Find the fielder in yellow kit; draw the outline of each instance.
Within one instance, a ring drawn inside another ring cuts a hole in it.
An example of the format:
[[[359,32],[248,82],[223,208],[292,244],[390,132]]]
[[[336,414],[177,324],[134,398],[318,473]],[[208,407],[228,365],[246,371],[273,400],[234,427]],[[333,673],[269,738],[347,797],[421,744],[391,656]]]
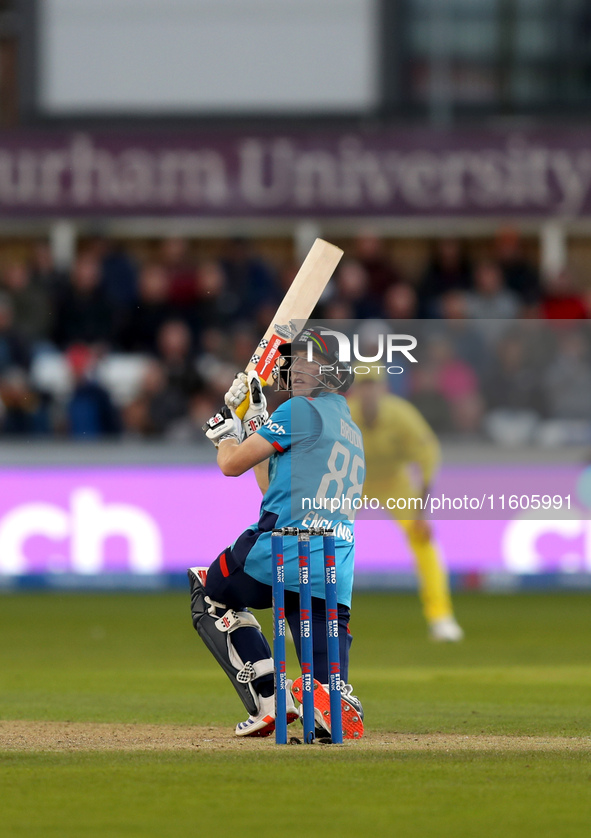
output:
[[[414,406],[404,399],[389,393],[385,381],[385,373],[380,376],[375,368],[371,368],[370,375],[357,375],[355,388],[349,402],[352,418],[362,432],[366,459],[366,474],[364,492],[368,497],[377,498],[386,509],[388,499],[425,497],[440,460],[440,447],[434,432]],[[437,641],[457,642],[463,638],[463,631],[455,619],[450,595],[448,576],[430,526],[419,511],[410,516],[408,510],[392,509],[390,513],[404,531],[416,563],[423,612],[429,626],[430,637]]]

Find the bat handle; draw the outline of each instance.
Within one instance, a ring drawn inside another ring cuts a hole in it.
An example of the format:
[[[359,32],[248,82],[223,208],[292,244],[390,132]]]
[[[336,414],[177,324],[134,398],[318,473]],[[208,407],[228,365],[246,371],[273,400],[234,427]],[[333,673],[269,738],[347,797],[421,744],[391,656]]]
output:
[[[235,409],[235,413],[241,421],[243,419],[246,412],[250,404],[250,398],[248,395],[239,406]]]

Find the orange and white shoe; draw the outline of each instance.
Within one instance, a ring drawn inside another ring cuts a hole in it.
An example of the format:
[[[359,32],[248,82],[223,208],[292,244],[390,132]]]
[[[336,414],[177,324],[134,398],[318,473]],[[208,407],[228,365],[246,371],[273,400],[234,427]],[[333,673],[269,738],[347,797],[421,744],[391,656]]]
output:
[[[352,694],[352,686],[341,681],[341,704],[343,735],[343,739],[359,739],[363,736],[364,728],[364,717],[362,705],[358,698]],[[314,698],[315,724],[319,735],[326,733],[331,734],[330,717],[330,697],[328,685],[323,685],[314,679]],[[293,682],[292,692],[295,697],[301,704],[302,700],[302,681],[301,677]]]
[[[255,716],[250,716],[247,720],[236,725],[235,732],[236,736],[267,737],[273,733],[275,729],[275,697],[273,695],[268,697],[259,696],[259,713]],[[299,718],[299,713],[293,701],[293,697],[289,688],[291,682],[288,682],[287,703],[287,724],[290,724]]]

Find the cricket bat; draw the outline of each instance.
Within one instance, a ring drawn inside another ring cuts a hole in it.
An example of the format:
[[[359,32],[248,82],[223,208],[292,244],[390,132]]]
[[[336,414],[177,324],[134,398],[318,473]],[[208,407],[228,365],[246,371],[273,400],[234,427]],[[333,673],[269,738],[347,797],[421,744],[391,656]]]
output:
[[[272,378],[272,373],[281,345],[295,337],[298,328],[293,321],[300,321],[308,319],[344,253],[341,249],[317,237],[300,268],[246,368],[245,372],[256,371],[263,385],[268,384]],[[248,408],[248,398],[235,411],[241,419]]]

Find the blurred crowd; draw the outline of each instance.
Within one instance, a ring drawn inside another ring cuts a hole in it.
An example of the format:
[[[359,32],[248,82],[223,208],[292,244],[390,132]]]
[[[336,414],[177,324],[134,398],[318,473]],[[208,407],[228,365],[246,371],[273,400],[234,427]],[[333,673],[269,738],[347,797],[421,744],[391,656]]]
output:
[[[245,366],[297,270],[298,265],[273,263],[261,257],[247,239],[222,241],[216,259],[195,259],[189,241],[175,236],[161,241],[150,259],[140,261],[117,242],[99,236],[81,247],[69,271],[56,269],[47,241],[35,242],[27,259],[6,261],[0,269],[0,434],[14,436],[161,438],[183,441],[202,439],[201,425],[218,407],[236,371]],[[413,334],[420,333],[420,363],[394,379],[393,388],[416,404],[438,432],[512,441],[536,440],[552,444],[590,435],[591,412],[591,292],[567,270],[542,281],[535,264],[526,257],[519,233],[509,229],[500,231],[485,259],[471,260],[463,242],[449,238],[434,242],[429,262],[416,276],[406,276],[389,256],[383,242],[376,235],[361,234],[343,261],[314,315],[329,320],[413,320]]]

